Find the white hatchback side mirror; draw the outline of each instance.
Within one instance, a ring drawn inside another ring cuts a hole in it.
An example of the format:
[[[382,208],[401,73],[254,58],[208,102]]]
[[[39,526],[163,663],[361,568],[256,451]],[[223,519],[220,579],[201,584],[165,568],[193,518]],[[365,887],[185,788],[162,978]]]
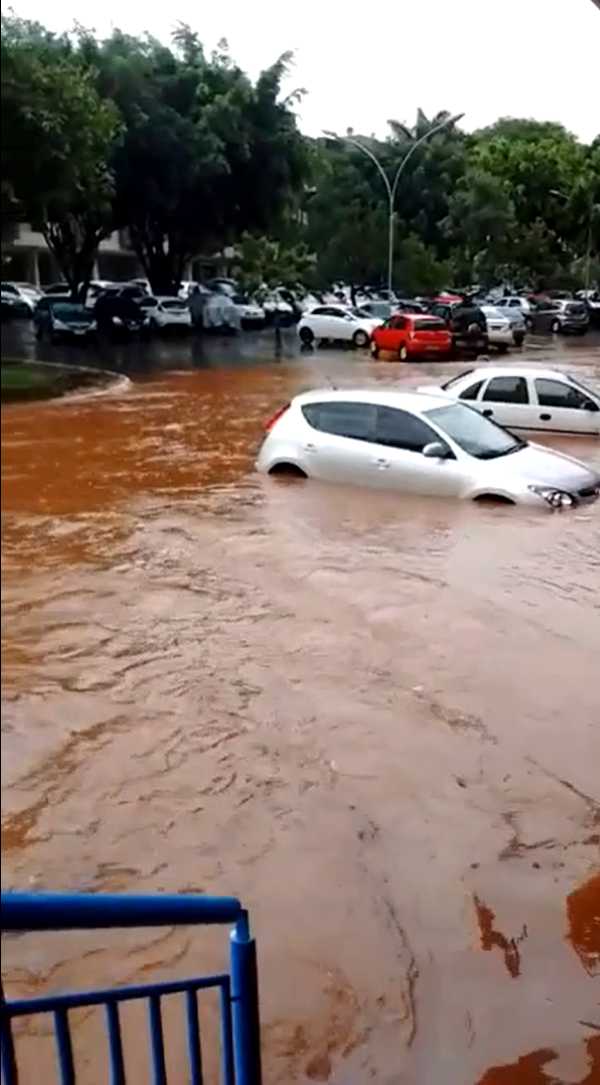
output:
[[[422,450],[422,455],[428,458],[437,459],[444,459],[448,458],[448,447],[441,442],[436,441],[435,442],[431,442],[425,445]]]

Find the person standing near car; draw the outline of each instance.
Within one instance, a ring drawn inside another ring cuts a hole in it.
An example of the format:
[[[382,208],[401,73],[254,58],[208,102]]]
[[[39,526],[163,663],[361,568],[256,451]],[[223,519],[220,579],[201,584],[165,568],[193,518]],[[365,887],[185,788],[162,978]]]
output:
[[[487,324],[485,315],[481,309],[476,305],[472,297],[468,295],[462,295],[460,302],[452,309],[452,318],[453,330],[462,335],[467,335],[470,337],[478,337],[482,334],[487,334]]]
[[[479,353],[486,353],[489,347],[488,338],[487,321],[484,313],[475,303],[472,296],[464,294],[458,304],[452,308],[450,320],[453,339],[454,349],[464,353],[468,356],[477,357]]]
[[[197,284],[195,284],[191,292],[188,303],[190,309],[193,329],[196,331],[201,331],[203,327],[203,312],[206,300],[206,295],[201,292]]]

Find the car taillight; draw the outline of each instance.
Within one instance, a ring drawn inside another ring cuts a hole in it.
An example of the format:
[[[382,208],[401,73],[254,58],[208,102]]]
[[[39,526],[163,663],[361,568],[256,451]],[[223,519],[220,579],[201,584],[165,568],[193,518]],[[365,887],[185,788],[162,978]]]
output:
[[[264,428],[266,432],[270,432],[276,423],[285,413],[289,408],[291,404],[287,403],[276,412],[265,424]]]

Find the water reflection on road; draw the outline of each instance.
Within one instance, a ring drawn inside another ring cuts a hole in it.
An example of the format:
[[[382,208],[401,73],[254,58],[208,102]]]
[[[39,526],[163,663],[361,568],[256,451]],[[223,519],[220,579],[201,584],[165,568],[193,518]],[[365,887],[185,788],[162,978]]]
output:
[[[142,364],[131,388],[100,397],[3,409],[3,872],[6,884],[98,890],[198,890],[239,894],[251,908],[259,939],[267,1081],[484,1083],[592,1082],[598,1020],[600,787],[598,648],[600,641],[600,509],[548,515],[260,478],[251,471],[263,421],[291,394],[326,382],[416,384],[450,367],[387,366],[337,351],[300,355],[287,339],[278,361],[266,339],[170,348],[181,353],[181,367],[172,373]],[[92,935],[10,941],[5,952],[12,991],[190,973],[218,961],[220,940],[171,931],[100,938]],[[539,343],[528,351],[537,361],[575,365],[581,378],[600,382],[598,345]],[[100,1079],[92,1057],[99,1024],[83,1015],[75,1031],[90,1083]],[[51,1054],[37,1032],[20,1038],[37,1072]],[[563,438],[562,447],[600,466],[598,442]],[[129,1052],[135,1081],[146,1080],[142,1054]],[[177,1051],[172,1052],[174,1081],[184,1080]]]

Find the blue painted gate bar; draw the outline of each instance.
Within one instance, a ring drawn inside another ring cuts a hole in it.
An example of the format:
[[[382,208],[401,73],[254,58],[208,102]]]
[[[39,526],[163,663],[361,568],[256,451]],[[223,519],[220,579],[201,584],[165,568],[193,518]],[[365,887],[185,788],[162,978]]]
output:
[[[119,1011],[121,1002],[146,999],[148,1015],[148,1038],[153,1085],[168,1085],[161,1006],[162,996],[181,994],[186,1030],[189,1085],[204,1085],[198,1003],[199,993],[210,988],[219,990],[221,1018],[221,1085],[261,1085],[260,1034],[256,947],[250,931],[248,915],[237,898],[199,896],[26,893],[8,892],[1,896],[1,926],[3,932],[23,932],[186,925],[226,924],[231,927],[228,973],[148,984],[89,990],[12,1000],[1,997],[1,1064],[3,1085],[21,1085],[12,1031],[13,1018],[45,1013],[53,1017],[57,1072],[56,1081],[63,1085],[77,1085],[77,1069],[73,1054],[68,1010],[84,1006],[104,1006],[110,1085],[127,1085]]]

